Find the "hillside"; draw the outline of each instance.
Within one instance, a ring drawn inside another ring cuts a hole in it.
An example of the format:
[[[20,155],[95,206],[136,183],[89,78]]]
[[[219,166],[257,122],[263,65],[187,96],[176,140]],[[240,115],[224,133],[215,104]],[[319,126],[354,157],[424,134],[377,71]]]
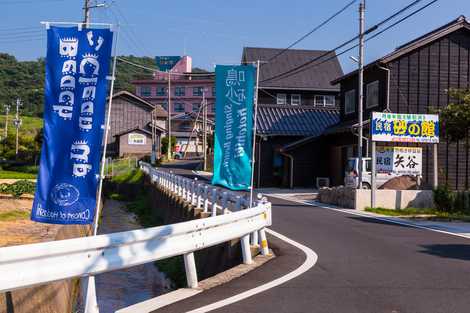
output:
[[[43,94],[44,84],[45,60],[42,58],[35,61],[18,61],[14,56],[4,53],[0,53],[0,112],[4,113],[3,104],[11,104],[19,97],[23,101],[23,106],[21,109],[22,115],[38,116],[42,116],[44,93]],[[148,78],[152,76],[150,72],[118,61],[117,66],[117,78],[115,84],[115,91],[123,90],[134,91],[134,89],[130,83],[132,79],[139,78]],[[129,61],[151,67],[155,65],[154,58],[148,57],[136,57],[132,56],[121,56]],[[0,120],[0,125],[3,125],[4,120]]]

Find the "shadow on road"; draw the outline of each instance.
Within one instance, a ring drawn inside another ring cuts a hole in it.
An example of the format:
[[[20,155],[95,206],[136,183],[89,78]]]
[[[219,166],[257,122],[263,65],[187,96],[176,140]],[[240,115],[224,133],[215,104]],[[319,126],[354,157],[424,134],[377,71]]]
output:
[[[470,245],[460,244],[433,244],[429,245],[422,245],[423,250],[420,250],[419,252],[437,256],[444,258],[449,258],[461,260],[466,260],[464,261],[470,260]]]
[[[364,222],[378,224],[383,225],[387,225],[401,227],[410,228],[414,228],[411,226],[409,226],[386,221],[382,220],[374,219],[376,218],[362,217],[355,216],[351,217],[348,217],[348,218],[359,221]]]

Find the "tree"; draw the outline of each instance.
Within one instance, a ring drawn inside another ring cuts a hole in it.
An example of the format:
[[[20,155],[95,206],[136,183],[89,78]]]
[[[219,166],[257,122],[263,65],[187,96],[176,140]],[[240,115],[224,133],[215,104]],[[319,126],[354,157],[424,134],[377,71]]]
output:
[[[451,142],[457,142],[467,137],[470,130],[470,90],[461,90],[453,89],[449,91],[449,95],[455,100],[446,107],[440,110],[440,118],[443,129],[444,136]]]
[[[168,135],[167,137],[163,137],[161,140],[161,145],[162,145],[161,149],[163,155],[164,153],[166,156],[168,149]],[[176,137],[172,136],[171,137],[171,150],[173,151],[175,150],[176,142]]]

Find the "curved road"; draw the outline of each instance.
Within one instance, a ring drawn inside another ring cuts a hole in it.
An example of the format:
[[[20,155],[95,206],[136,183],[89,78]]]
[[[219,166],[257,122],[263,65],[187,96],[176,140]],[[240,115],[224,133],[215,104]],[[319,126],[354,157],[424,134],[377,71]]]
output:
[[[322,312],[329,313],[343,312],[372,313],[386,312],[391,313],[463,313],[470,312],[470,241],[464,238],[403,226],[293,202],[271,198],[273,205],[273,224],[272,229],[314,250],[318,255],[318,261],[315,266],[302,275],[284,284],[249,298],[210,312],[250,313],[255,312],[304,313]],[[159,310],[156,312],[185,312],[197,309],[273,280],[297,268],[304,262],[305,256],[302,251],[276,238],[270,237],[270,244],[278,256],[267,264],[229,283]]]

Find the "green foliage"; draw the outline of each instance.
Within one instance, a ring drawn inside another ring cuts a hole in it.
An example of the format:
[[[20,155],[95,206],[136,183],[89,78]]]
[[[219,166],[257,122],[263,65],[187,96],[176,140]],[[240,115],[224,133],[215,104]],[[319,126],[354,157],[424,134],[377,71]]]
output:
[[[161,140],[161,145],[162,154],[167,154],[168,146],[168,137],[163,137]],[[171,145],[171,150],[174,151],[176,144],[176,137],[172,136],[171,137],[171,141],[170,139]]]
[[[0,179],[36,179],[36,174],[13,171],[5,170],[0,170]]]
[[[160,272],[162,272],[171,280],[174,285],[175,289],[187,287],[186,277],[184,265],[184,261],[182,256],[176,256],[174,257],[157,261],[155,264]]]
[[[36,183],[26,180],[19,180],[12,184],[5,184],[7,183],[0,184],[0,193],[10,194],[17,198],[24,194],[34,194],[36,186]]]
[[[145,79],[152,79],[152,72],[148,70],[138,68],[132,65],[122,62],[118,61],[117,64],[116,72],[115,91],[125,90],[130,92],[135,93],[135,87],[131,83],[132,80]],[[127,56],[122,56],[118,57],[137,64],[153,68],[155,68],[155,59],[151,57],[138,57],[131,55]]]
[[[435,209],[431,208],[408,208],[397,210],[382,208],[380,207],[374,208],[366,207],[365,211],[384,215],[391,216],[404,216],[425,215],[427,214],[432,215],[436,214],[439,212]]]
[[[142,182],[143,180],[143,172],[139,169],[130,169],[127,171],[123,172],[120,174],[112,177],[111,181],[115,183],[119,183],[120,184],[124,183],[137,184]]]
[[[13,211],[1,212],[0,213],[0,221],[8,221],[21,220],[28,219],[30,215],[30,212],[21,210],[11,210]]]
[[[16,100],[19,96],[23,101],[22,115],[37,116],[41,116],[43,112],[44,86],[45,64],[45,59],[41,58],[35,61],[18,61],[14,56],[4,53],[0,53],[0,104],[9,104]],[[134,66],[121,62],[117,62],[117,66],[115,86],[115,91],[125,90],[134,92],[135,88],[130,82],[135,79],[145,79],[152,78],[152,72],[148,70],[138,68]],[[138,57],[130,55],[120,57],[129,61],[149,67],[155,67],[155,61],[153,57]]]
[[[450,89],[449,94],[455,101],[440,111],[440,119],[443,126],[443,133],[446,138],[453,142],[457,142],[467,137],[470,129],[470,90],[464,90]]]
[[[441,212],[450,212],[454,211],[454,203],[455,197],[454,193],[450,190],[448,186],[444,185],[445,186],[438,186],[435,190],[434,188],[433,194],[434,202],[437,210]]]
[[[5,53],[0,53],[0,103],[5,104],[9,104],[15,101],[19,96],[23,101],[22,113],[28,115],[38,116],[43,112],[44,86],[45,60],[41,58],[35,61],[17,61],[15,57]]]

